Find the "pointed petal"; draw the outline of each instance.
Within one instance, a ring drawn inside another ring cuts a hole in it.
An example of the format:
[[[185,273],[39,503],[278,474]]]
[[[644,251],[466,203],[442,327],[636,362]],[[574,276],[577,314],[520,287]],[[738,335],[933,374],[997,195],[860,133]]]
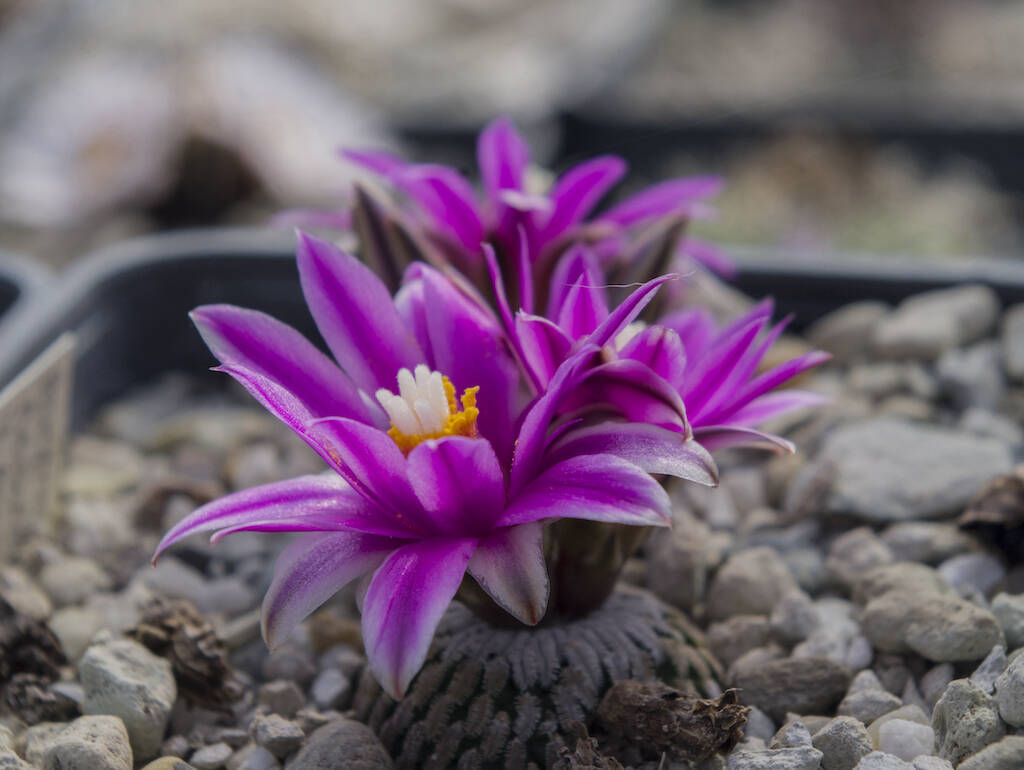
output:
[[[545,614],[550,589],[543,549],[543,524],[537,521],[524,524],[499,529],[481,540],[468,565],[468,572],[480,586],[497,604],[522,623],[535,626]]]
[[[472,185],[460,174],[453,169],[436,164],[418,164],[405,168],[399,179],[400,187],[421,208],[437,231],[449,237],[472,253],[476,253],[485,236],[484,226],[478,210]]]
[[[753,426],[780,415],[799,409],[823,405],[831,401],[828,397],[817,393],[800,390],[787,389],[782,391],[766,394],[750,402],[729,416],[730,423]]]
[[[822,351],[812,351],[779,365],[749,381],[736,397],[738,401],[747,402],[770,391],[803,372],[830,359],[831,355]]]
[[[602,198],[626,173],[626,164],[622,159],[614,156],[602,156],[590,160],[572,168],[559,178],[549,194],[553,204],[552,214],[543,227],[541,237],[545,242],[553,240],[570,228],[584,220],[596,206]]]
[[[201,506],[166,533],[154,553],[154,561],[167,548],[185,538],[198,533],[222,530],[260,529],[280,523],[284,528],[277,531],[295,530],[320,529],[344,529],[397,537],[410,537],[408,530],[391,522],[340,478],[318,475],[310,475],[238,491]]]
[[[398,371],[402,367],[412,368],[425,359],[410,331],[403,323],[384,284],[361,262],[330,243],[300,232],[298,236],[297,258],[302,289],[317,326],[339,364],[360,388],[371,394],[379,388],[394,388]]]
[[[568,267],[565,279],[572,283],[566,292],[557,291],[561,296],[561,301],[557,308],[557,315],[551,316],[567,335],[574,340],[591,333],[608,317],[608,301],[604,278],[592,253],[583,246],[573,246],[562,262]]]
[[[613,455],[627,461],[649,473],[669,475],[709,486],[716,486],[718,479],[717,465],[706,449],[692,439],[687,440],[680,433],[645,424],[606,422],[597,425],[571,430],[548,451],[545,460],[554,464],[577,455],[606,454]]]
[[[508,117],[498,117],[489,123],[479,135],[477,143],[477,161],[485,193],[492,206],[496,205],[502,190],[512,190],[519,191],[523,189],[523,176],[529,160],[529,148]]]
[[[650,475],[631,463],[611,455],[584,455],[570,458],[552,466],[539,475],[513,498],[498,522],[500,527],[551,518],[575,518],[614,523],[654,526],[668,526],[670,519],[670,503],[667,493]]]
[[[460,436],[452,436],[439,439],[426,441],[414,448],[408,455],[408,476],[415,492],[427,513],[433,517],[440,532],[454,537],[480,534],[489,531],[505,504],[505,482],[498,459],[491,445],[485,440]]]
[[[702,198],[710,197],[718,193],[722,186],[722,180],[716,177],[685,177],[666,181],[648,188],[628,198],[602,214],[598,219],[627,227],[648,219],[684,212]]]
[[[698,414],[707,402],[719,389],[763,328],[767,319],[760,318],[752,320],[726,338],[718,338],[706,356],[698,361],[692,361],[687,373],[687,386],[682,395],[691,412]]]
[[[337,415],[376,424],[384,423],[383,412],[364,398],[349,377],[331,360],[296,330],[264,313],[229,305],[204,305],[192,311],[190,316],[209,348],[222,364],[241,366],[274,381],[303,404],[311,415],[318,417]]]
[[[680,253],[693,260],[720,277],[729,280],[734,279],[738,273],[738,268],[732,259],[728,257],[724,250],[709,242],[687,236],[682,242],[679,249]]]
[[[458,589],[477,541],[473,539],[450,539],[434,538],[398,548],[377,568],[364,597],[362,615],[363,639],[371,671],[386,692],[398,700],[424,662],[437,625]]]
[[[586,341],[599,346],[603,346],[613,339],[630,323],[636,319],[653,297],[658,288],[667,281],[674,280],[677,276],[671,274],[660,276],[645,283],[630,294],[600,325]]]
[[[521,310],[527,313],[534,313],[534,290],[531,263],[530,240],[525,228],[521,226],[517,228],[517,270],[520,299],[519,305]]]
[[[675,331],[659,325],[652,325],[642,331],[626,343],[619,352],[621,357],[635,360],[649,367],[679,392],[684,386],[686,381],[686,354],[679,336]]]
[[[675,389],[646,365],[630,359],[620,359],[593,367],[580,378],[579,382],[566,397],[562,406],[565,411],[583,410],[600,405],[610,407],[629,421],[647,423],[678,432],[686,438],[691,436],[684,403]]]
[[[344,148],[338,151],[341,157],[356,165],[390,180],[394,180],[399,174],[411,164],[394,154],[385,151],[371,150],[357,150]]]
[[[394,305],[405,326],[411,330],[427,361],[435,361],[428,331],[423,284],[419,278],[411,279],[407,270],[406,278],[394,298]]]
[[[715,336],[716,328],[714,320],[707,311],[702,308],[692,308],[669,314],[659,319],[658,325],[671,329],[678,334],[685,350],[688,367],[692,367],[694,363],[704,358]]]
[[[694,438],[706,448],[712,451],[727,448],[741,446],[746,447],[763,448],[791,454],[795,452],[795,445],[782,437],[752,428],[732,425],[714,425],[694,427]]]
[[[479,386],[478,401],[480,413],[477,423],[480,434],[491,443],[504,466],[510,460],[514,435],[514,421],[519,412],[519,372],[504,335],[496,321],[436,270],[424,268],[422,272],[427,324],[434,356],[433,367],[450,378],[458,394],[467,388]]]
[[[549,383],[556,369],[565,360],[574,342],[553,322],[545,318],[520,312],[515,318],[515,332],[525,362],[530,369],[535,379],[542,387]]]
[[[280,554],[275,565],[273,580],[263,602],[261,616],[263,636],[269,647],[273,648],[283,642],[297,625],[350,581],[376,568],[392,551],[404,545],[407,541],[353,532],[326,533],[300,536]]]

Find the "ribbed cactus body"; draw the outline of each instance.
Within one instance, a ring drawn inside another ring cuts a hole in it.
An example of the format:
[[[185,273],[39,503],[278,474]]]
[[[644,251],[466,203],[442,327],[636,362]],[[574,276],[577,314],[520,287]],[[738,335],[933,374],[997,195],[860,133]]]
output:
[[[683,615],[641,589],[621,587],[599,608],[585,617],[523,629],[495,628],[455,602],[442,619],[427,661],[402,701],[397,702],[382,692],[367,670],[362,674],[354,705],[358,717],[368,723],[379,735],[400,768],[549,768],[566,742],[576,744],[568,725],[571,720],[588,723],[605,692],[614,682],[626,679],[659,679],[681,690],[707,696],[719,677],[718,666],[702,644],[701,632]]]

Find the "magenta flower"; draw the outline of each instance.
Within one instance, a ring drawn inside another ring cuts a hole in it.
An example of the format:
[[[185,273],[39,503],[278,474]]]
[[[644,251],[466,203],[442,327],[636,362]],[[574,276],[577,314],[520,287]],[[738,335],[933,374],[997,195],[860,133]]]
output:
[[[569,405],[605,404],[632,420],[672,429],[656,406],[671,403],[668,393],[685,405],[685,418],[694,439],[710,450],[738,445],[767,445],[793,452],[792,442],[756,428],[766,420],[797,409],[818,405],[826,400],[818,394],[795,389],[777,390],[782,384],[830,357],[821,351],[809,352],[757,375],[757,367],[790,321],[789,317],[771,328],[772,301],[764,300],[743,316],[719,330],[708,312],[698,308],[673,312],[650,326],[637,322],[619,329],[613,337],[604,332],[610,313],[604,277],[592,252],[578,245],[561,259],[553,276],[546,317],[519,312],[514,319],[508,311],[502,314],[515,346],[533,381],[542,389],[562,362],[582,345],[596,345],[603,349],[603,360],[562,404]],[[619,382],[599,374],[613,369],[632,372],[635,380],[645,382],[646,400],[624,390]],[[587,448],[603,446],[590,435],[604,429],[596,428],[567,437],[566,446],[581,449],[581,435],[587,435]],[[638,311],[635,307],[628,320],[632,320]]]
[[[260,312],[225,305],[201,306],[191,315],[220,366],[315,449],[336,475],[307,476],[238,492],[203,506],[166,534],[155,554],[192,534],[212,531],[214,540],[240,530],[304,533],[281,554],[262,611],[263,634],[271,647],[282,641],[299,622],[348,582],[363,577],[362,627],[369,665],[383,688],[400,698],[425,658],[436,626],[467,572],[497,604],[523,623],[536,624],[545,614],[549,588],[542,546],[543,522],[561,517],[623,524],[665,526],[669,520],[669,499],[642,465],[709,484],[715,481],[713,460],[684,432],[623,425],[605,430],[607,449],[564,447],[573,425],[554,423],[555,414],[582,377],[598,347],[584,343],[554,370],[542,395],[527,404],[513,355],[497,321],[435,269],[418,265],[395,300],[367,267],[328,243],[300,234],[297,256],[303,292],[335,362],[290,327]],[[619,312],[621,323],[606,324],[609,335],[627,322],[627,312]]]
[[[477,157],[482,189],[479,195],[471,182],[453,168],[435,164],[410,163],[385,152],[342,150],[342,156],[381,177],[404,197],[416,230],[422,231],[455,267],[481,286],[485,279],[481,243],[491,244],[506,269],[510,292],[528,312],[532,312],[532,279],[544,279],[559,256],[574,242],[589,242],[609,264],[625,256],[633,233],[661,220],[696,218],[711,210],[704,201],[718,192],[722,184],[716,177],[687,177],[665,181],[638,193],[589,219],[603,198],[627,172],[624,160],[610,155],[594,158],[569,169],[547,188],[531,182],[529,148],[508,118],[497,118],[482,131],[477,141]],[[714,245],[688,238],[679,243],[679,253],[725,276],[733,272],[732,264]]]

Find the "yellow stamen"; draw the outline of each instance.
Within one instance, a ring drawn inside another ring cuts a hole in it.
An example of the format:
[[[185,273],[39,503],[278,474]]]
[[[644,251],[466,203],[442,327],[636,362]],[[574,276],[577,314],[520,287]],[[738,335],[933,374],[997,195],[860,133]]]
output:
[[[424,441],[449,436],[477,437],[476,421],[480,412],[476,405],[476,395],[479,390],[478,386],[465,389],[459,400],[462,408],[460,412],[455,396],[455,388],[445,375],[442,380],[449,411],[441,430],[432,433],[410,434],[404,433],[392,423],[392,427],[388,430],[388,434],[395,442],[403,453],[407,454],[415,447]]]

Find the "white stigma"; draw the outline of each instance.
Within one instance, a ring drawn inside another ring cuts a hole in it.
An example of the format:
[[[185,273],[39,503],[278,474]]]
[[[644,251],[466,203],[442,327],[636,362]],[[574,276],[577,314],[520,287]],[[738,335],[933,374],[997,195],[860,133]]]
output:
[[[399,396],[384,388],[380,389],[374,394],[390,419],[393,426],[406,436],[436,434],[442,432],[449,416],[450,411],[441,373],[429,369],[424,363],[416,366],[414,372],[402,367],[397,376]]]

